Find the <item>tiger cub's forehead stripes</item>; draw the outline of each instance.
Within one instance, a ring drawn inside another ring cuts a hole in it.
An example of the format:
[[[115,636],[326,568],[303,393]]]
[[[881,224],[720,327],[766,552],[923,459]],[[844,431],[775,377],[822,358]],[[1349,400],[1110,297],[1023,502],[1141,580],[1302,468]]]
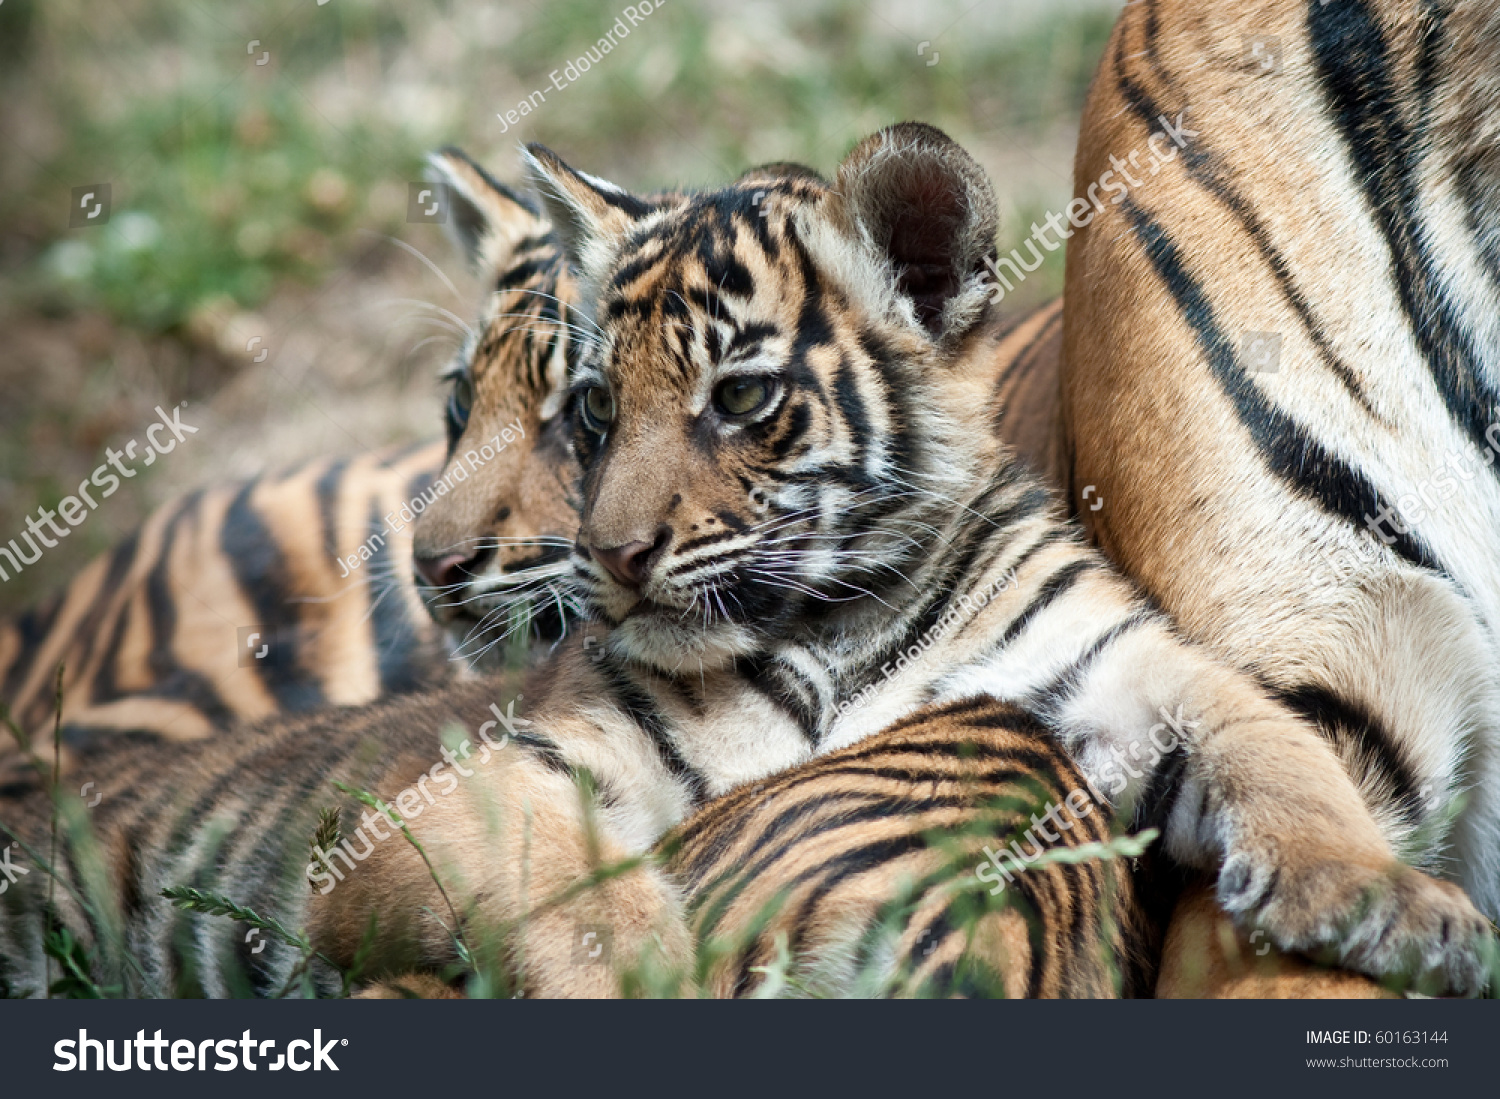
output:
[[[801,179],[782,183],[749,182],[700,198],[632,235],[614,265],[598,311],[605,330],[601,362],[591,358],[579,366],[574,385],[601,378],[615,390],[622,430],[637,407],[649,416],[670,406],[696,415],[705,410],[715,386],[726,377],[743,374],[771,377],[784,383],[780,394],[754,423],[724,433],[763,433],[768,459],[756,472],[781,483],[833,478],[865,487],[891,471],[889,441],[899,437],[899,410],[891,407],[901,388],[891,382],[891,358],[879,337],[859,322],[838,286],[818,270],[796,232],[795,215],[827,194],[825,185]]]

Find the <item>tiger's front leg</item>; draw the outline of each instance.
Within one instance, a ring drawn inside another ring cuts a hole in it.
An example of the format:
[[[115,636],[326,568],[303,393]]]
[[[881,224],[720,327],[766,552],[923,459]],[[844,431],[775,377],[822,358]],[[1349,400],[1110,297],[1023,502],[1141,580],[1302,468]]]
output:
[[[1400,861],[1337,756],[1313,729],[1267,698],[1250,681],[1168,635],[1115,655],[1151,671],[1134,702],[1144,710],[1130,739],[1110,746],[1119,768],[1139,774],[1140,806],[1164,827],[1166,852],[1184,864],[1217,871],[1217,898],[1225,910],[1247,932],[1262,930],[1274,946],[1429,992],[1470,994],[1483,990],[1494,943],[1489,925],[1458,886],[1432,878]],[[1109,777],[1109,763],[1085,756],[1084,766]],[[1087,693],[1076,701],[1075,718],[1087,719]],[[1119,706],[1120,693],[1104,705]]]

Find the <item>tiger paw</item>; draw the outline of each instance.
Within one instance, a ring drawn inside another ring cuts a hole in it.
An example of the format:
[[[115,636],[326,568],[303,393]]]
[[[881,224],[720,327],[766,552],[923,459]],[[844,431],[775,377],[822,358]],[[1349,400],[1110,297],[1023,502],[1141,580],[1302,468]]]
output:
[[[1392,860],[1383,866],[1363,866],[1332,855],[1298,864],[1241,850],[1231,853],[1218,876],[1217,893],[1220,904],[1243,928],[1264,930],[1277,948],[1303,953],[1319,961],[1364,973],[1393,987],[1435,995],[1472,995],[1484,992],[1498,948],[1489,925],[1461,889]]]

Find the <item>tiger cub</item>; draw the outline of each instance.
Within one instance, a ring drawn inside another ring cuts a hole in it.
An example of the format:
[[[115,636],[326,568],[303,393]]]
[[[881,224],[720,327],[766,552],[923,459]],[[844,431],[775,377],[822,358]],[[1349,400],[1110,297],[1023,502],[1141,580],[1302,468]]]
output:
[[[560,411],[563,389],[560,359],[576,352],[565,328],[549,341],[540,332],[573,295],[550,229],[528,203],[485,175],[458,150],[434,154],[432,175],[452,189],[460,179],[479,180],[499,215],[476,223],[474,206],[460,202],[450,227],[474,271],[486,282],[489,307],[455,360],[459,378],[446,404],[447,445],[432,443],[308,462],[250,480],[206,487],[163,505],[136,532],[92,563],[55,598],[13,620],[0,620],[0,700],[37,753],[50,762],[57,666],[63,665],[63,735],[75,747],[103,734],[146,733],[174,740],[198,739],[237,723],[332,705],[353,705],[438,684],[468,667],[490,665],[518,629],[544,647],[565,634],[574,609],[557,583],[577,521],[572,489],[578,473]],[[481,537],[495,546],[483,575],[504,591],[481,611],[477,598],[435,599],[430,563],[418,556],[413,576],[413,537],[433,513],[453,514],[453,499],[486,504]],[[472,380],[481,374],[504,410],[458,448],[467,423]],[[0,782],[17,780],[27,770],[11,736],[0,729]]]
[[[982,274],[996,228],[993,196],[981,169],[939,131],[909,123],[872,136],[851,152],[832,187],[808,174],[710,192],[663,209],[571,170],[542,148],[532,153],[553,223],[582,273],[591,346],[568,375],[584,484],[576,562],[582,599],[605,625],[565,645],[532,682],[524,724],[481,684],[386,706],[320,735],[274,728],[214,758],[201,751],[166,770],[148,799],[107,825],[105,850],[120,864],[130,954],[165,973],[176,931],[153,890],[172,881],[225,882],[248,904],[308,928],[325,959],[348,965],[373,934],[382,966],[437,971],[472,953],[460,934],[503,928],[502,949],[532,992],[607,993],[615,989],[602,967],[578,966],[572,936],[580,918],[609,928],[616,959],[679,968],[692,951],[675,883],[649,865],[603,875],[601,866],[639,855],[707,799],[806,763],[948,725],[948,743],[982,756],[986,730],[1016,715],[1044,729],[1078,761],[1084,783],[1034,821],[1036,835],[988,868],[998,891],[1074,826],[1100,792],[1165,830],[1167,851],[1186,864],[1218,868],[1222,890],[1281,947],[1330,950],[1358,969],[1430,977],[1439,988],[1473,989],[1487,929],[1459,892],[1396,863],[1332,753],[1309,728],[1187,642],[1054,516],[1046,493],[984,431],[987,367],[975,361],[988,293]],[[268,850],[265,836],[308,835],[323,774],[364,786],[395,805],[423,849],[392,841],[383,817],[344,815],[354,840],[307,865],[297,851]],[[200,959],[244,951],[238,936],[197,922]],[[844,921],[804,948],[822,957],[851,949]],[[472,738],[432,746],[432,723],[475,731]],[[57,899],[70,923],[87,924],[70,893]],[[1002,958],[1012,931],[980,933]],[[587,770],[595,796],[580,801],[573,774]],[[506,725],[505,750],[486,733]]]
[[[443,592],[428,579],[433,563],[418,554],[415,581],[433,615],[448,627],[454,647],[476,655],[498,644],[519,619],[545,643],[566,623],[570,605],[549,578],[572,523],[559,518],[558,501],[577,506],[569,488],[577,467],[557,427],[564,386],[558,364],[576,353],[578,341],[568,318],[576,294],[548,223],[531,202],[496,181],[456,149],[434,155],[429,175],[448,189],[455,243],[494,290],[475,334],[456,359],[446,416],[451,493],[432,498],[437,462],[431,446],[396,464],[383,496],[373,498],[386,467],[363,459],[317,462],[226,490],[210,489],[164,508],[111,558],[111,579],[101,592],[90,569],[63,596],[68,603],[88,604],[146,575],[156,604],[119,595],[113,605],[56,613],[40,631],[23,618],[21,634],[32,648],[28,672],[62,655],[69,669],[65,733],[74,744],[106,729],[197,736],[245,715],[236,693],[223,705],[199,705],[174,693],[187,677],[174,673],[165,686],[150,679],[151,670],[169,665],[156,654],[146,663],[120,643],[97,655],[99,673],[77,676],[77,647],[101,630],[129,638],[143,608],[174,626],[166,641],[186,659],[203,660],[203,631],[223,626],[224,609],[209,601],[226,593],[255,605],[278,647],[276,689],[268,702],[293,712],[318,701],[360,702],[358,629],[368,620],[379,641],[382,693],[398,693],[409,685],[401,669],[445,670],[425,629],[420,644],[400,645],[387,628],[412,594],[401,562],[412,527],[378,523],[404,500],[429,500],[416,526],[418,547],[467,522],[459,540],[504,559],[465,561],[463,593]],[[1039,868],[1016,889],[1030,921],[1006,984],[1030,995],[1137,993],[1148,989],[1153,948],[1127,879],[1107,887],[1098,864]],[[995,327],[994,344],[996,428],[1022,453],[1055,438],[1048,413],[1015,392],[1039,375],[1038,357],[1055,354],[1058,306],[1053,304]],[[673,868],[685,882],[714,879],[718,854],[774,838],[777,852],[754,884],[760,891],[782,880],[783,863],[806,864],[808,847],[779,814],[756,820],[754,807],[735,799],[688,827]],[[1060,800],[1080,783],[1063,781],[1072,766],[1035,732],[1003,734],[1007,781],[1031,794],[1044,785]],[[779,806],[815,804],[819,814],[860,793],[841,787],[842,767],[835,758],[777,787]],[[951,781],[956,761],[938,765],[906,748],[900,773],[886,768],[881,796],[905,806],[928,781]],[[888,827],[909,837],[910,851],[884,864],[886,874],[907,874],[915,863],[935,861],[923,838],[930,820],[919,813],[893,813]],[[381,583],[335,594],[328,580],[377,532],[381,552],[363,567]],[[484,462],[479,447],[518,420],[529,428],[501,463]],[[218,554],[195,542],[195,553],[170,555],[180,525],[217,537]],[[111,767],[110,801],[141,784],[135,772],[154,755],[135,748],[126,781]],[[1067,838],[1094,843],[1108,837],[1107,816],[1099,812]],[[921,928],[921,958],[940,961],[951,954],[931,927]],[[840,912],[840,891],[827,888],[807,916],[819,920]],[[842,841],[838,827],[814,832],[820,861]],[[232,570],[236,585],[210,586],[207,561]],[[50,724],[50,697],[34,716],[33,734]],[[214,499],[225,490],[236,498],[223,523]],[[320,544],[297,535],[318,528],[326,533]],[[1033,882],[1046,883],[1041,902],[1029,898]],[[497,596],[489,607],[479,608],[487,584]],[[103,720],[129,706],[128,720]],[[189,588],[194,598],[162,601]],[[717,919],[733,927],[737,912]]]
[[[1495,534],[1500,518],[1500,178],[1496,102],[1500,95],[1500,9],[1496,5],[1365,0],[1327,4],[1282,0],[1239,6],[1147,0],[1123,11],[1088,97],[1074,172],[1080,193],[1170,125],[1185,139],[1184,153],[1123,196],[1069,242],[1063,374],[1072,488],[1095,490],[1080,513],[1103,548],[1179,622],[1185,633],[1253,674],[1269,692],[1316,725],[1359,788],[1387,843],[1406,862],[1461,884],[1486,916],[1500,920],[1500,559]],[[1275,55],[1247,56],[1250,41],[1276,43]]]

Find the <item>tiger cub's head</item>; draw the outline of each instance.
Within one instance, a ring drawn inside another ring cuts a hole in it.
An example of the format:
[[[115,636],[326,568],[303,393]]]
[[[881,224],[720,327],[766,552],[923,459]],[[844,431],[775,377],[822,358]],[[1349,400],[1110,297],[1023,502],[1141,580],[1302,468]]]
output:
[[[540,145],[528,149],[543,204],[579,275],[586,344],[568,367],[570,416],[582,469],[581,521],[574,559],[586,608],[615,626],[610,642],[631,657],[670,671],[722,666],[799,617],[864,614],[893,596],[905,599],[903,571],[921,554],[925,517],[946,513],[993,450],[973,408],[955,408],[950,382],[965,374],[986,309],[985,258],[992,255],[998,214],[989,180],[973,159],[939,130],[908,122],[860,142],[831,183],[791,165],[758,170],[722,189],[693,195],[665,209],[570,167]]]
[[[582,329],[575,313],[576,288],[549,223],[531,201],[497,182],[462,153],[449,148],[429,159],[429,177],[442,186],[448,201],[447,228],[488,288],[481,315],[446,376],[453,382],[445,414],[449,451],[447,462],[413,531],[415,582],[431,615],[450,630],[458,656],[475,659],[518,628],[528,628],[543,641],[561,636],[576,609],[568,593],[569,552],[577,526],[577,468],[563,411],[568,363],[578,356]]]

